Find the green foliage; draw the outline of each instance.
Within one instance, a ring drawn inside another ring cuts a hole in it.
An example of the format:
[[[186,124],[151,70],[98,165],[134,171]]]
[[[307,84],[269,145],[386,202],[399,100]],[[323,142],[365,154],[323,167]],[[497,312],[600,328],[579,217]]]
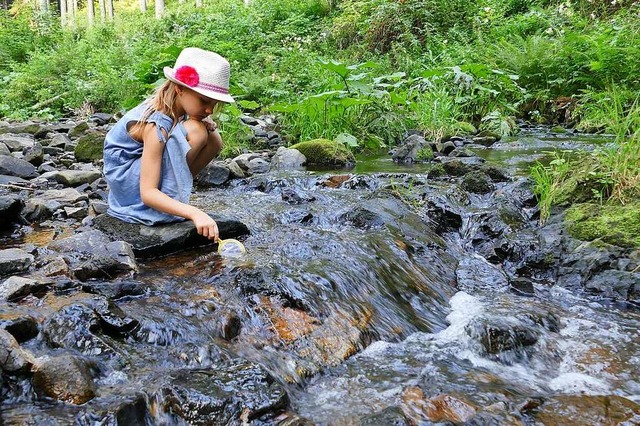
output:
[[[349,66],[335,61],[321,61],[320,66],[334,74],[337,81],[325,91],[307,96],[297,103],[271,105],[270,111],[282,113],[282,125],[296,140],[314,139],[318,138],[333,139],[345,134],[349,135],[350,146],[359,145],[364,148],[376,150],[394,140],[404,129],[401,117],[394,112],[393,107],[395,102],[403,102],[396,95],[395,89],[404,83],[404,73],[374,77],[372,71],[379,68],[379,64],[368,62]]]

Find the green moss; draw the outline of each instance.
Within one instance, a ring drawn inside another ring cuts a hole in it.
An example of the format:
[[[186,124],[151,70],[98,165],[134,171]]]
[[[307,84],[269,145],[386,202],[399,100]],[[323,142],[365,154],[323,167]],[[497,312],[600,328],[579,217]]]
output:
[[[102,159],[105,134],[94,132],[85,135],[80,138],[74,151],[74,154],[77,160],[83,162],[90,162]]]
[[[427,146],[417,151],[416,160],[421,161],[429,161],[433,159],[434,157],[433,151],[430,146]]]
[[[299,151],[307,158],[307,164],[312,165],[330,166],[351,164],[355,163],[355,156],[345,146],[337,142],[326,139],[315,139],[296,144],[290,147]]]
[[[640,247],[640,200],[623,205],[601,205],[593,203],[575,204],[566,211],[565,222],[570,235],[581,240],[591,241],[599,238],[604,242],[624,247]]]

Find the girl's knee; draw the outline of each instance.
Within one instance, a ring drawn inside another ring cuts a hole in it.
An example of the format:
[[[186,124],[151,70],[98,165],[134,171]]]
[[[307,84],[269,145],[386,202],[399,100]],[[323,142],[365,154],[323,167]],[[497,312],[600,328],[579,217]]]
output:
[[[192,148],[200,148],[208,142],[209,137],[208,130],[203,122],[196,120],[190,119],[183,122],[183,124],[187,134],[186,136],[188,141]]]

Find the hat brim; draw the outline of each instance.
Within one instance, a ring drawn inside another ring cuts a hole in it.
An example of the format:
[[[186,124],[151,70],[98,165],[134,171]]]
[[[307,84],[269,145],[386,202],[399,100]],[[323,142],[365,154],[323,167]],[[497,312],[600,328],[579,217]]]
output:
[[[164,76],[169,80],[179,85],[190,89],[200,94],[212,99],[228,103],[232,103],[235,102],[234,98],[227,94],[221,93],[203,88],[197,87],[192,87],[178,80],[174,76],[176,71],[172,68],[167,66],[163,68]]]

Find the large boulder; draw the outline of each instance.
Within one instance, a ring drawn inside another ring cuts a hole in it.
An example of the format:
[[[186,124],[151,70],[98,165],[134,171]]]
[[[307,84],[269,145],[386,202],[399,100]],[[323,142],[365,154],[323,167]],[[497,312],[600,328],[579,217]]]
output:
[[[94,219],[94,227],[100,230],[113,239],[119,239],[130,243],[136,256],[143,257],[155,257],[203,245],[212,244],[212,241],[198,234],[193,222],[189,221],[150,226],[125,222],[103,213]],[[250,234],[249,230],[246,225],[236,220],[215,217],[221,239],[234,238]]]
[[[308,165],[329,166],[349,166],[355,164],[355,158],[352,152],[342,144],[335,141],[324,139],[315,139],[295,144],[289,148],[296,149],[306,157]]]

